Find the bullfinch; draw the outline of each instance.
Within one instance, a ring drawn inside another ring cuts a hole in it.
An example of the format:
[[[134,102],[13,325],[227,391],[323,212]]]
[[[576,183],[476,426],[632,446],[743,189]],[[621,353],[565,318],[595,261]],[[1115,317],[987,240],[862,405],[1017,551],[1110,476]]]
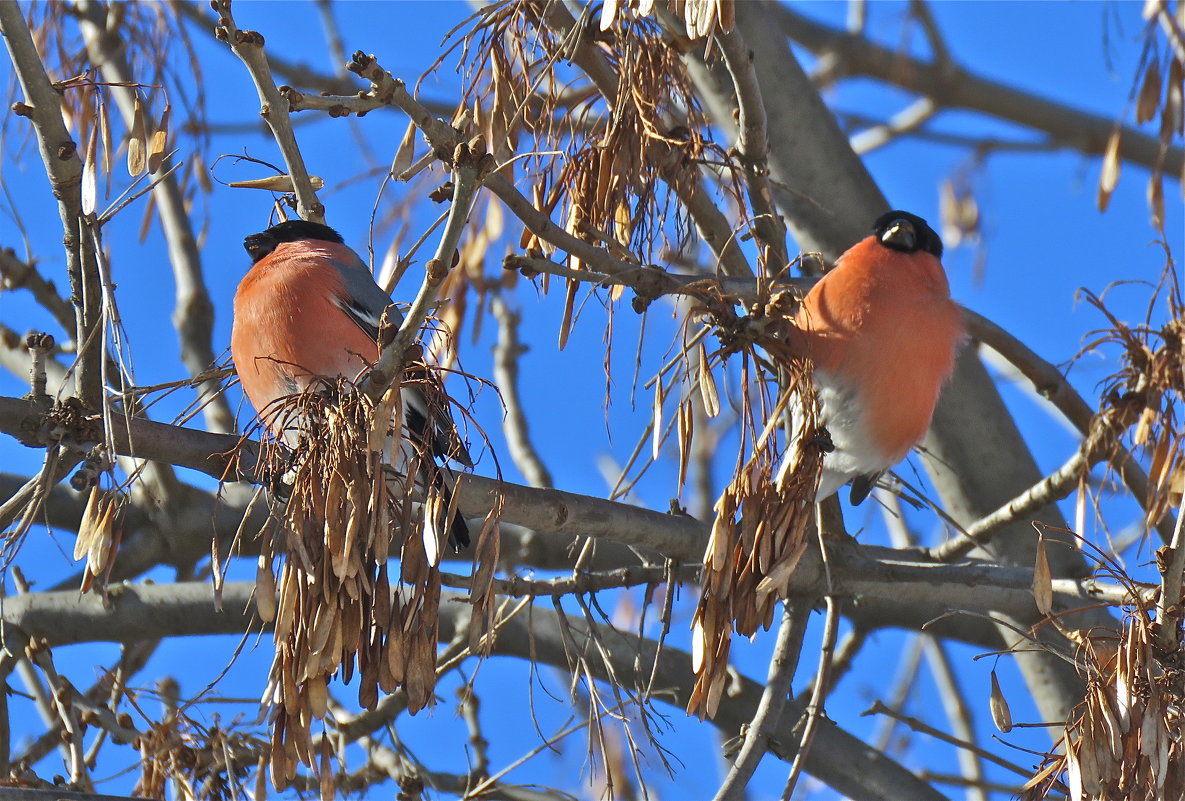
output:
[[[818,393],[820,421],[828,431],[833,449],[824,455],[822,474],[816,500],[823,500],[851,481],[851,501],[858,504],[869,494],[881,473],[901,461],[926,433],[942,386],[952,371],[956,352],[965,334],[961,312],[950,297],[948,282],[941,261],[943,242],[925,220],[909,212],[891,211],[876,219],[872,234],[848,249],[805,296],[788,337],[791,350],[814,363],[813,381]],[[778,471],[779,486],[792,461],[788,455]],[[799,405],[795,429],[800,437],[803,416]]]
[[[254,263],[238,286],[234,301],[231,351],[245,395],[276,436],[283,436],[274,419],[275,401],[307,389],[318,377],[356,379],[377,360],[380,318],[392,299],[375,283],[371,271],[335,230],[322,224],[292,219],[245,238],[244,246]],[[442,399],[430,409],[428,400],[418,388],[404,386],[401,392],[407,435],[426,447],[431,456],[472,465]],[[449,528],[450,544],[457,550],[469,544],[469,533],[463,517],[457,513]],[[433,478],[447,502],[450,489],[437,472]],[[402,324],[402,316],[393,308],[389,317],[394,325]]]

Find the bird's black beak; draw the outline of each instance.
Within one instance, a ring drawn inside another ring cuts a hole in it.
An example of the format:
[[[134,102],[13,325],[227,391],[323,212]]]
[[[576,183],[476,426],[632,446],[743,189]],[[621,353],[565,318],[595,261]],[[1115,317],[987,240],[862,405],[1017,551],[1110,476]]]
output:
[[[881,243],[887,247],[906,252],[912,252],[917,249],[917,233],[913,225],[908,220],[900,219],[890,224],[880,236]]]
[[[276,239],[265,232],[247,236],[244,240],[244,247],[250,256],[253,264],[258,262],[270,254],[275,248],[277,244]]]

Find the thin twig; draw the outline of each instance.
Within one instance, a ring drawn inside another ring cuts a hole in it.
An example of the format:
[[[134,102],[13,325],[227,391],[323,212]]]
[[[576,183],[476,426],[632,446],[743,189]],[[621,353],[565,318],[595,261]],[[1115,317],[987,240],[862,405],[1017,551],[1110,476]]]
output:
[[[1027,490],[978,520],[950,539],[932,549],[931,554],[935,561],[946,562],[955,560],[988,543],[997,533],[1018,520],[1048,504],[1066,497],[1076,487],[1082,476],[1095,463],[1103,459],[1105,454],[1100,444],[1109,428],[1100,426],[1061,467]]]
[[[961,691],[954,671],[942,642],[928,634],[922,634],[923,648],[955,737],[974,743],[976,736],[972,712]],[[967,782],[969,801],[987,801],[987,796],[978,785],[984,780],[983,766],[979,754],[960,748],[958,755]]]
[[[826,610],[826,619],[818,671],[811,700],[804,713],[805,721],[799,748],[794,758],[782,795],[783,801],[789,801],[808,757],[820,719],[823,715],[823,705],[826,692],[829,683],[828,678],[836,641],[840,614],[840,604],[831,596],[825,598]]]
[[[1033,385],[1038,394],[1053,405],[1085,436],[1089,436],[1094,415],[1092,409],[1073,387],[1058,368],[1039,356],[1020,340],[997,324],[970,310],[962,309],[970,333],[977,340],[990,347],[1021,372]],[[1117,447],[1111,462],[1134,499],[1143,506],[1150,495],[1147,475],[1136,459],[1125,448]],[[1163,542],[1167,543],[1173,538],[1174,522],[1172,514],[1166,514],[1155,526]]]
[[[972,742],[961,740],[932,727],[922,721],[910,716],[904,715],[890,708],[878,700],[874,703],[872,707],[864,712],[862,716],[881,714],[889,716],[903,723],[911,729],[930,736],[948,743],[958,748],[969,750],[981,757],[1026,778],[1031,777],[1032,772],[1014,764],[984,749]]]
[[[761,759],[768,749],[786,702],[797,667],[803,640],[810,614],[810,605],[802,602],[788,603],[783,604],[783,612],[774,647],[766,683],[752,720],[744,732],[744,740],[735,761],[714,797],[716,801],[740,801],[745,798],[746,787]]]

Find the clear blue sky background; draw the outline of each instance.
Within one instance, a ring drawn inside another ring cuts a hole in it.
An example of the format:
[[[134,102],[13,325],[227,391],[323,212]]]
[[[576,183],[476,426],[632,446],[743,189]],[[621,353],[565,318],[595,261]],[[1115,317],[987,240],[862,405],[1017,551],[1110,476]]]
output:
[[[1080,286],[1099,293],[1116,280],[1156,281],[1164,262],[1144,201],[1147,172],[1126,163],[1109,211],[1102,215],[1094,204],[1100,161],[1070,152],[997,153],[971,174],[983,215],[983,272],[977,276],[975,247],[953,248],[945,260],[955,298],[1010,330],[1047,359],[1058,364],[1070,359],[1104,318],[1074,296]],[[1125,110],[1143,37],[1139,3],[945,3],[932,5],[954,57],[972,71],[1113,119]],[[525,285],[516,296],[532,326],[522,332],[532,346],[522,361],[522,383],[533,436],[559,488],[601,496],[608,490],[596,463],[605,454],[622,463],[646,424],[648,398],[631,412],[628,393],[638,319],[625,307],[616,319],[613,406],[604,424],[603,314],[590,302],[565,352],[555,348],[563,294],[541,296]],[[136,241],[143,205],[116,218],[106,232],[139,383],[147,384],[184,378],[170,317],[174,299],[164,243],[155,229],[143,245]],[[375,114],[354,122],[303,116],[297,131],[310,171],[326,178],[327,219],[363,252],[378,178],[339,185],[369,167],[385,168],[407,122],[399,114]],[[347,49],[371,52],[397,77],[413,82],[435,59],[443,34],[470,11],[458,2],[341,3],[334,6]],[[266,195],[218,186],[209,198],[204,266],[216,309],[215,350],[228,346],[233,289],[248,265],[241,237],[266,227],[269,208]],[[906,139],[873,153],[866,161],[893,205],[938,221],[938,184],[971,163],[965,150]],[[18,151],[11,133],[4,159],[5,177],[45,272],[65,285],[58,221],[35,150]],[[495,770],[539,742],[524,713],[528,699],[524,673],[496,660],[482,667],[484,712]],[[314,68],[331,69],[314,4],[239,2],[234,5],[239,26],[264,32],[269,48],[289,58],[309,52]],[[663,797],[701,797],[719,778],[713,731],[666,708],[671,728],[662,740],[684,763],[670,781],[652,764],[655,787]],[[849,731],[866,737],[877,724],[858,715],[873,699],[885,697],[902,633],[880,632],[827,711]],[[210,119],[214,124],[252,121],[259,102],[241,65],[222,45],[194,35],[210,95]],[[228,666],[237,637],[167,643],[143,676],[173,672],[187,695],[198,691]],[[445,701],[437,710],[400,721],[400,734],[432,768],[455,767],[466,735],[453,714],[452,680],[439,689]],[[1008,387],[1005,394],[1044,471],[1060,465],[1075,447],[1076,436],[1025,389]],[[34,531],[19,562],[44,586],[73,572],[70,538]],[[909,102],[905,94],[865,81],[852,81],[828,96],[836,108],[887,117]],[[557,762],[532,763],[511,777],[580,792],[584,736],[576,735]],[[235,697],[256,698],[265,683],[271,643],[265,641],[241,655],[215,692]],[[991,727],[986,705],[989,659],[972,662],[974,649],[951,649],[963,686],[982,704],[973,711],[980,729]],[[950,112],[930,124],[936,129],[971,136],[1032,137],[1014,126],[971,113]],[[216,134],[204,158],[242,152],[278,162],[275,144],[257,129]],[[545,732],[564,717],[567,678],[544,670],[540,679],[559,704],[535,688],[534,701]],[[63,649],[59,659],[78,686],[90,683],[96,661],[111,661],[114,646]],[[871,31],[885,44],[899,44],[906,3],[869,4]],[[675,491],[673,468],[661,466],[639,486],[637,501],[664,510]],[[0,319],[11,325],[53,327],[19,292],[0,297]],[[1075,386],[1089,399],[1115,364],[1104,356],[1088,355],[1070,373]],[[670,340],[669,307],[656,304],[648,322],[648,375]],[[763,677],[772,634],[736,648],[738,667],[750,676]],[[490,324],[478,340],[463,339],[462,362],[471,373],[489,377]],[[1114,308],[1130,323],[1141,319],[1148,290],[1136,285],[1112,293]],[[422,87],[423,97],[452,101],[461,83],[450,62]],[[1180,186],[1169,180],[1165,189],[1170,243],[1179,256],[1182,213]],[[492,392],[479,397],[477,416],[501,454],[500,410]],[[998,662],[1018,720],[1034,720],[1009,660]],[[779,794],[786,767],[766,761],[754,786],[754,799]],[[30,473],[39,465],[38,453],[6,444],[5,469]],[[14,735],[40,730],[27,703],[13,699]],[[844,4],[813,3],[802,10],[830,24],[843,24]],[[924,679],[906,711],[932,710],[938,698]],[[0,246],[19,245],[7,202],[0,217]],[[262,174],[224,162],[215,173],[224,182]],[[1017,729],[1006,741],[1043,749],[1043,734]],[[19,395],[28,387],[8,374],[0,375],[0,394]],[[1118,506],[1112,525],[1123,528],[1135,519],[1132,506]],[[683,616],[675,623],[675,644],[686,647],[686,592]],[[814,669],[814,645],[809,643],[797,689]],[[857,511],[852,527],[877,521],[873,508]],[[221,713],[254,716],[256,706],[246,703]],[[487,272],[498,273],[503,251],[489,253]],[[160,404],[160,420],[180,408],[179,399]],[[101,788],[112,793],[131,789],[126,777]],[[507,457],[500,462],[509,480],[522,480]],[[377,156],[371,162],[355,144],[360,136]],[[935,529],[931,518],[912,521],[928,536]],[[939,745],[917,741],[919,758]],[[923,36],[914,30],[914,50],[924,53]],[[58,773],[51,756],[38,768]],[[946,756],[949,772],[958,771],[952,752]],[[375,241],[381,256],[390,234]],[[414,219],[412,240],[426,223]],[[410,279],[398,295],[414,293]],[[254,576],[253,566],[231,575]]]

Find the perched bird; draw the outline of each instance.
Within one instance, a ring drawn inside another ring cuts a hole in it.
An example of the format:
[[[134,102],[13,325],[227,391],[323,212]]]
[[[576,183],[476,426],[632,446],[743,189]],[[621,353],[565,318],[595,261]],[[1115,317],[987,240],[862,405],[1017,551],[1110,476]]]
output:
[[[375,282],[367,266],[334,229],[312,222],[292,219],[245,238],[244,246],[254,263],[235,292],[231,351],[245,395],[275,435],[283,436],[274,417],[276,400],[303,391],[319,377],[355,379],[377,360],[380,317],[392,300]],[[432,456],[471,464],[443,401],[430,407],[428,398],[416,388],[404,387],[401,394],[407,434],[427,446]],[[458,513],[449,527],[450,544],[457,550],[469,544],[469,533],[463,517]],[[450,489],[437,471],[433,478],[447,500]],[[402,324],[402,317],[392,309],[392,324]]]
[[[813,380],[819,396],[821,422],[829,433],[834,450],[826,454],[817,500],[825,499],[851,480],[851,501],[858,504],[868,495],[880,474],[904,458],[927,432],[942,385],[952,372],[957,348],[965,335],[961,313],[949,295],[949,286],[941,261],[943,242],[921,217],[902,211],[890,211],[876,220],[872,234],[847,250],[807,294],[796,315],[789,339],[791,349],[814,364]],[[779,484],[791,461],[789,455],[779,470]]]

